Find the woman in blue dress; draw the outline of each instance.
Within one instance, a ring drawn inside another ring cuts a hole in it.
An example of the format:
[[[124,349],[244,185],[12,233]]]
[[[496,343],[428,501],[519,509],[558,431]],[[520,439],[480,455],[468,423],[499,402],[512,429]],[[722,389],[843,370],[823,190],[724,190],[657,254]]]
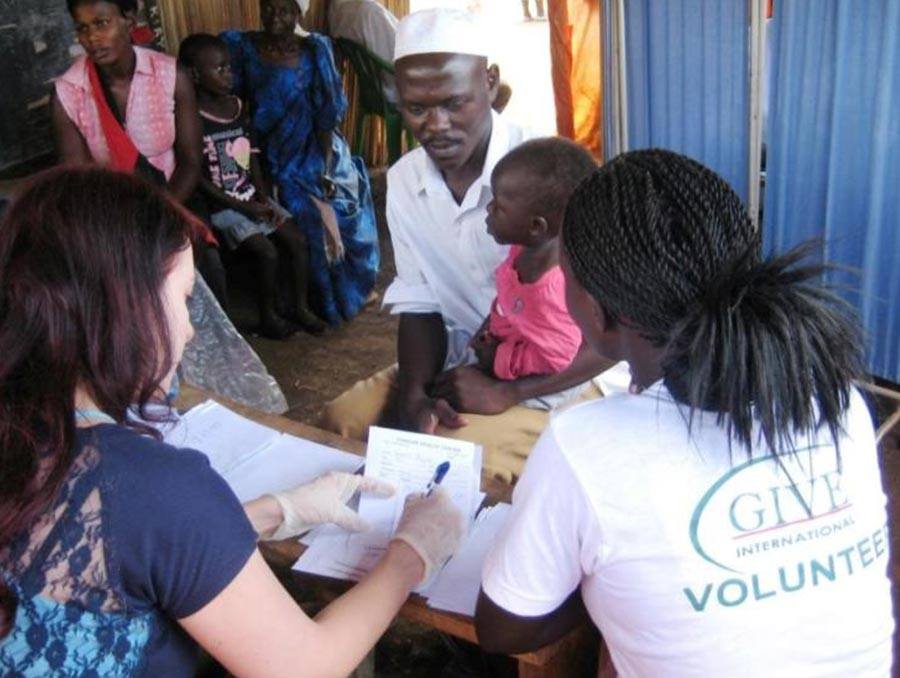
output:
[[[294,32],[301,14],[294,0],[261,0],[260,9],[264,31],[227,31],[221,36],[229,46],[236,93],[251,103],[254,126],[261,141],[266,164],[277,187],[279,199],[305,231],[310,247],[311,275],[317,294],[317,309],[332,326],[355,316],[372,292],[379,263],[377,231],[369,183],[363,160],[351,156],[348,146],[336,129],[348,106],[327,37],[312,34],[299,37]]]

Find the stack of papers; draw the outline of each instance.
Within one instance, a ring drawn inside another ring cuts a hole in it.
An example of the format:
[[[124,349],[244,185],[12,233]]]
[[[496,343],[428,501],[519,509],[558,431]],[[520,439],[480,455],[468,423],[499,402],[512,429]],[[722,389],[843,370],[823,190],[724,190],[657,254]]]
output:
[[[341,471],[353,474],[362,467],[364,460],[361,456],[336,449],[287,434],[281,434],[276,440],[252,456],[248,463],[239,464],[223,476],[242,503],[255,499],[265,494],[286,490],[311,481],[328,471]]]
[[[209,458],[211,466],[224,478],[242,503],[259,497],[264,494],[291,488],[310,481],[328,471],[344,471],[350,473],[357,471],[365,461],[362,457],[286,434],[252,421],[211,400],[207,400],[189,411],[176,422],[160,425],[165,442],[174,446],[199,450]]]
[[[484,562],[499,533],[511,508],[509,504],[502,503],[491,507],[486,507],[479,513],[469,534],[458,551],[450,560],[427,592],[429,606],[434,608],[474,617],[481,581],[481,575]]]
[[[365,461],[367,475],[391,482],[398,490],[388,499],[363,494],[359,500],[359,514],[372,525],[368,532],[353,534],[333,525],[317,527],[303,541],[310,545],[293,569],[334,578],[358,580],[371,571],[383,554],[398,524],[407,494],[424,491],[439,464],[449,460],[451,466],[441,485],[462,513],[468,517],[471,528],[456,555],[416,591],[426,596],[430,607],[471,616],[475,613],[483,563],[511,507],[504,503],[478,511],[485,496],[480,490],[482,450],[474,443],[374,427],[370,429],[368,452],[365,458],[282,433],[241,416],[210,399],[175,421],[156,425],[169,445],[196,449],[208,456],[212,467],[223,476],[241,502],[308,482],[328,471],[356,472]]]
[[[171,425],[164,424],[161,428],[165,442],[176,447],[196,449],[204,453],[209,459],[212,467],[223,476],[240,464],[244,463],[273,442],[281,435],[278,431],[252,421],[211,400],[207,400],[186,413],[175,423]]]
[[[294,566],[295,570],[341,579],[358,580],[371,571],[384,552],[401,516],[407,494],[424,491],[439,464],[449,460],[450,468],[441,485],[465,517],[473,518],[484,496],[479,490],[482,464],[482,448],[473,443],[402,431],[372,427],[370,431],[365,474],[391,483],[398,489],[392,497],[384,498],[364,495],[360,498],[359,513],[372,527],[368,532],[352,534],[335,527],[317,529],[308,548]],[[426,582],[417,591],[424,592],[432,582]]]

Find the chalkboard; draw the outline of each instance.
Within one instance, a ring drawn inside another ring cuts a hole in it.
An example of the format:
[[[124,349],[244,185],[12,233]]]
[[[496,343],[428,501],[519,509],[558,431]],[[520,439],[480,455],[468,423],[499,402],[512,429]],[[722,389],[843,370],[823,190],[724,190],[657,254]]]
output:
[[[0,0],[0,170],[36,158],[53,150],[49,103],[53,79],[66,70],[76,52],[73,27],[64,0]]]

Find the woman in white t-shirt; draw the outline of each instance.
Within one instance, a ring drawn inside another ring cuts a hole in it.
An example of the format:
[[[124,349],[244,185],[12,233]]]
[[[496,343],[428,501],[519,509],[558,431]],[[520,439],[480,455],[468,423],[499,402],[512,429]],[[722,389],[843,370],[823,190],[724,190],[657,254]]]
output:
[[[579,405],[554,418],[533,451],[515,491],[512,514],[485,566],[477,618],[480,642],[489,650],[521,653],[556,639],[588,615],[601,631],[619,675],[888,675],[891,668],[892,621],[885,504],[870,413],[851,381],[863,373],[861,332],[845,306],[819,285],[820,268],[801,264],[806,248],[765,262],[760,255],[760,238],[738,197],[720,177],[692,160],[670,152],[649,149],[619,156],[582,184],[567,207],[562,258],[569,309],[595,351],[631,365],[632,391]]]

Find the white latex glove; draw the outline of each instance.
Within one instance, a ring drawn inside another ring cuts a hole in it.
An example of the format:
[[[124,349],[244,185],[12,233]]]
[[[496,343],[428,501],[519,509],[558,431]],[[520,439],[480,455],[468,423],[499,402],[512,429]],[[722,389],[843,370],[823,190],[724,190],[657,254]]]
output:
[[[392,539],[405,542],[421,557],[425,565],[423,581],[427,581],[434,569],[441,567],[459,546],[463,533],[463,516],[451,500],[448,493],[442,488],[438,487],[428,497],[420,493],[407,496],[404,509],[396,531]]]
[[[283,520],[275,532],[268,539],[279,540],[294,536],[320,524],[333,523],[353,532],[365,531],[369,527],[368,523],[346,505],[357,491],[374,493],[379,496],[390,496],[396,491],[392,485],[380,480],[360,475],[333,471],[324,474],[312,481],[294,488],[270,495],[278,502],[282,510]]]

